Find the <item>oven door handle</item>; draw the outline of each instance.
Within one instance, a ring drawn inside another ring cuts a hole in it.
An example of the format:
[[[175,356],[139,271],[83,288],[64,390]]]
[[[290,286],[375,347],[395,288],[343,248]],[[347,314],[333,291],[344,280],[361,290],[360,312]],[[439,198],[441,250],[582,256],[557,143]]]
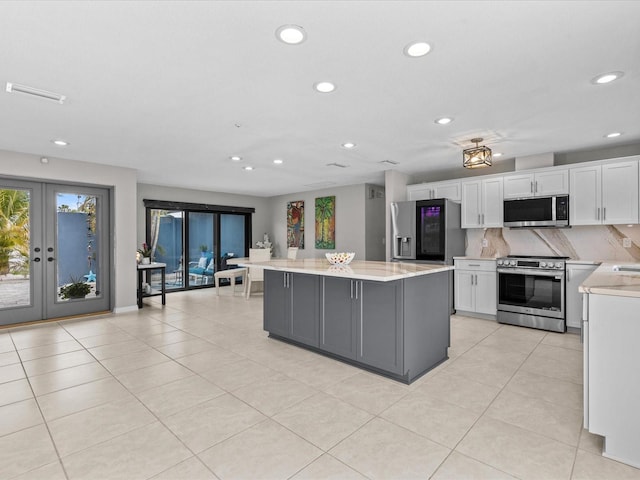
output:
[[[560,271],[543,271],[523,269],[502,269],[498,268],[496,273],[506,273],[526,275],[533,276],[558,277],[558,280],[564,276],[564,272]]]

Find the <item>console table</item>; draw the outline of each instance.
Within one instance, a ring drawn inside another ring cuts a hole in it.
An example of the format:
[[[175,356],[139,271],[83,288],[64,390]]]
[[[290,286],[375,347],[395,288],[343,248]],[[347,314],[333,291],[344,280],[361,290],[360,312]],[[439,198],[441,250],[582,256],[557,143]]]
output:
[[[162,295],[162,305],[166,304],[166,263],[154,263],[156,262],[148,264],[137,264],[137,270],[138,274],[137,297],[138,308],[143,308],[142,298]],[[151,293],[147,293],[142,289],[143,279],[143,273],[146,272],[145,277],[146,282],[150,285],[149,277],[149,273],[154,270],[160,270],[161,274],[161,286],[160,291],[155,290]]]

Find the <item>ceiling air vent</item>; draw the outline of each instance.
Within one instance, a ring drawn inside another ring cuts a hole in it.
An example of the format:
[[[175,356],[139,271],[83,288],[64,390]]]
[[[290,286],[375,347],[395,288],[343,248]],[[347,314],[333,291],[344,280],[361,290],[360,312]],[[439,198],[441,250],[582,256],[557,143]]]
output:
[[[325,166],[331,166],[341,168],[347,168],[348,166],[349,165],[342,164],[335,162],[331,163],[329,163]]]
[[[392,165],[397,165],[400,163],[392,160],[387,160],[389,159],[380,161],[380,163]]]
[[[9,93],[20,93],[29,95],[50,100],[54,101],[60,104],[62,104],[66,98],[65,96],[56,93],[43,90],[28,86],[7,82],[6,87],[6,91]]]

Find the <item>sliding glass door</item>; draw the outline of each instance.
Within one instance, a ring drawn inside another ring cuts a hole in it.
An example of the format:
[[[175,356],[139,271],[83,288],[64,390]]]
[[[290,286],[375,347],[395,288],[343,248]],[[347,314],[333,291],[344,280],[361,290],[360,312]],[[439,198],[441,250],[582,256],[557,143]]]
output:
[[[217,251],[215,239],[216,237],[216,214],[205,212],[187,212],[188,222],[188,242],[187,257],[189,261],[188,266],[187,286],[199,286],[213,284],[213,275],[216,270],[216,257],[214,252]]]
[[[168,290],[178,290],[214,286],[213,276],[216,271],[227,268],[226,260],[231,257],[247,257],[251,238],[251,214],[254,208],[232,207],[150,200],[145,200],[147,215],[147,242],[152,247],[154,260],[167,264],[166,286]]]

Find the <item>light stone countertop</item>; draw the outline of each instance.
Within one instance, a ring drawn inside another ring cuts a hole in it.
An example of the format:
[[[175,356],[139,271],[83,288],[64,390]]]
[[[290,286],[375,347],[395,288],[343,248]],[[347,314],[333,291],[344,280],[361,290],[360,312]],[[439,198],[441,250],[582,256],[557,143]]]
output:
[[[467,256],[454,256],[453,259],[456,260],[460,260],[479,261],[496,261],[498,257],[487,257]]]
[[[362,261],[353,260],[349,265],[330,265],[326,259],[301,259],[295,260],[275,258],[268,262],[252,263],[239,258],[237,264],[241,266],[260,266],[267,270],[275,270],[279,271],[356,279],[378,281],[392,281],[451,270],[455,268],[450,265],[444,265],[422,264],[402,262]]]
[[[579,290],[582,293],[617,296],[632,297],[636,297],[640,298],[640,263],[624,262],[619,263],[603,263],[580,285]],[[637,267],[639,271],[615,271],[613,267],[628,266]]]

